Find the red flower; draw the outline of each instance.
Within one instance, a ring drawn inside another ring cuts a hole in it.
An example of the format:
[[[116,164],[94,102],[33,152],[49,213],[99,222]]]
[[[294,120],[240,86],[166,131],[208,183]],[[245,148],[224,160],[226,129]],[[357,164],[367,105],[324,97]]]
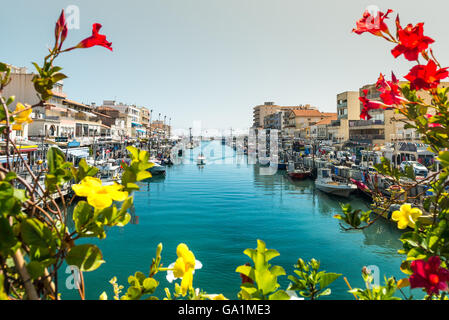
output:
[[[55,40],[57,44],[59,40],[60,41],[59,46],[59,50],[67,36],[68,31],[67,24],[65,18],[64,10],[63,9],[58,20],[56,23],[55,28]]]
[[[404,77],[411,82],[410,86],[412,90],[418,90],[423,89],[427,90],[432,88],[436,88],[440,82],[440,80],[445,78],[449,76],[448,68],[443,68],[437,69],[437,65],[433,60],[429,60],[428,65],[417,65],[412,68],[409,73],[409,74]]]
[[[426,289],[427,294],[439,294],[440,290],[444,291],[448,291],[449,271],[446,269],[439,266],[441,262],[439,256],[431,256],[427,262],[423,260],[416,260],[411,262],[411,268],[414,272],[409,279],[411,289],[421,287]]]
[[[80,42],[76,47],[77,48],[89,48],[98,45],[107,48],[112,51],[112,46],[111,48],[112,43],[107,41],[105,35],[102,35],[98,33],[102,26],[102,25],[98,23],[94,23],[96,24],[93,24],[92,36],[85,39]]]
[[[408,100],[401,96],[401,93],[399,87],[399,82],[393,72],[392,75],[392,81],[386,81],[384,76],[381,73],[375,87],[381,92],[380,97],[384,104],[389,105],[398,105]]]
[[[350,181],[355,184],[358,188],[359,189],[363,191],[369,191],[369,189],[363,182],[356,180],[352,178],[351,177]]]
[[[429,37],[423,35],[423,23],[418,23],[414,28],[412,24],[408,24],[404,30],[399,24],[398,27],[398,32],[399,44],[391,51],[394,57],[396,58],[402,54],[403,54],[406,59],[410,61],[414,61],[418,59],[419,54],[428,48],[429,44],[433,43],[435,41]]]
[[[356,28],[352,30],[354,33],[361,34],[365,32],[369,32],[377,36],[382,36],[382,32],[389,33],[388,27],[385,23],[384,20],[388,18],[388,14],[390,14],[393,10],[389,9],[386,14],[379,11],[375,17],[367,10],[364,13],[362,18],[356,22]]]
[[[430,114],[426,114],[425,117],[427,117],[429,119],[428,126],[430,128],[438,127],[442,127],[442,125],[436,122],[430,122],[433,120],[431,120],[434,116]],[[443,114],[437,114],[440,116]]]
[[[368,90],[364,89],[366,90],[363,90],[365,96],[363,97],[359,97],[359,99],[362,103],[363,104],[363,108],[360,115],[361,118],[367,120],[371,119],[371,117],[368,112],[371,110],[375,109],[384,108],[386,107],[382,102],[378,101],[370,100],[366,98],[367,94],[368,94]]]

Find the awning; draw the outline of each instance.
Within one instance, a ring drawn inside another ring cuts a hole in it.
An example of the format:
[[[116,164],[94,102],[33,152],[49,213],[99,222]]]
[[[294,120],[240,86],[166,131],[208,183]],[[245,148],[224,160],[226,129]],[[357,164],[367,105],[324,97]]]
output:
[[[139,127],[143,125],[142,124],[134,122],[131,122],[133,128],[134,127],[139,126]]]
[[[137,132],[146,133],[146,131],[141,129],[136,129]]]
[[[10,162],[12,162],[14,158],[14,163],[15,162],[22,160],[20,159],[22,158],[15,156],[15,157],[12,156],[11,154],[10,158]],[[0,163],[7,163],[7,157],[5,156],[0,156]],[[22,155],[22,157],[25,161],[28,160],[27,157],[27,155]]]
[[[72,141],[68,143],[68,147],[78,147],[80,146],[80,142],[79,142],[75,140]]]
[[[16,147],[18,148],[20,152],[29,152],[38,150],[38,146],[36,145],[30,145],[28,146],[20,146]]]

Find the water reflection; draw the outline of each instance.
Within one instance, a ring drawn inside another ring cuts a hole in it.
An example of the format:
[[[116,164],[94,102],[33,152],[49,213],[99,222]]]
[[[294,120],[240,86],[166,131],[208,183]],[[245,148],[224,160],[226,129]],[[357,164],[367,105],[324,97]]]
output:
[[[380,217],[372,226],[363,230],[363,233],[365,237],[363,243],[370,246],[373,245],[388,249],[395,253],[402,248],[402,244],[399,239],[402,233],[403,232],[396,228],[395,224],[390,221],[387,221]]]
[[[316,189],[312,179],[298,180],[292,180],[287,176],[285,171],[279,171],[273,175],[260,175],[260,166],[254,165],[252,170],[254,175],[254,186],[258,188],[276,193],[282,198],[283,194],[296,195],[310,195],[311,197],[307,199],[312,206],[310,213],[317,212],[322,216],[334,219],[334,215],[341,212],[341,204],[350,203],[354,209],[369,210],[369,200],[365,197],[355,194],[350,198],[347,199],[325,193]],[[399,239],[402,232],[396,228],[395,224],[389,221],[379,218],[373,225],[361,231],[354,231],[363,233],[364,237],[363,241],[363,245],[370,246],[377,246],[386,250],[379,250],[379,254],[397,254],[397,250],[402,249],[402,244]],[[297,198],[297,211],[303,210],[305,198]]]

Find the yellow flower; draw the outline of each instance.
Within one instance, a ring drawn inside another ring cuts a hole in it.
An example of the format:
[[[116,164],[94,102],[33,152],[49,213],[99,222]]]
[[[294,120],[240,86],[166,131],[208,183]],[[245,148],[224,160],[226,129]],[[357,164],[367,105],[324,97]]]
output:
[[[112,185],[103,186],[101,180],[97,178],[91,177],[86,177],[78,184],[71,186],[77,196],[83,197],[87,197],[87,202],[92,206],[97,209],[103,209],[108,207],[112,205],[113,200],[118,201],[124,201],[128,196],[128,192],[122,190],[124,187],[116,183]]]
[[[190,288],[193,288],[193,275],[195,269],[200,269],[202,266],[201,262],[195,259],[195,257],[192,251],[190,251],[186,244],[182,243],[177,246],[177,260],[169,266],[169,270],[167,272],[167,279],[170,283],[175,279],[182,278],[181,287],[181,291],[183,296],[185,296]]]
[[[30,116],[32,112],[31,106],[26,104],[25,106],[21,103],[17,103],[16,108],[14,112],[14,119],[13,130],[22,130],[22,124],[26,123],[30,123],[33,121],[30,117]]]
[[[219,294],[215,295],[208,295],[208,298],[212,300],[229,300],[222,294]]]
[[[394,211],[392,215],[392,219],[393,221],[397,221],[398,223],[397,225],[399,229],[405,229],[407,226],[413,228],[415,227],[415,223],[420,216],[422,215],[422,211],[418,208],[412,208],[410,204],[404,204],[400,207],[400,211]]]

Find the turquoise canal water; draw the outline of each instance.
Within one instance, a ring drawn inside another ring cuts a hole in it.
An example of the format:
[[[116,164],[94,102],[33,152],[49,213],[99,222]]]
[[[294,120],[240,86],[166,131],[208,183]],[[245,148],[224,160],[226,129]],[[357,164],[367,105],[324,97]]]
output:
[[[316,258],[321,261],[322,269],[343,274],[347,277],[353,287],[363,287],[360,272],[363,266],[378,265],[382,284],[384,276],[395,276],[399,279],[404,276],[399,269],[401,257],[396,251],[401,248],[400,233],[392,223],[383,220],[363,231],[343,231],[333,215],[339,212],[339,203],[347,200],[333,197],[316,190],[312,180],[291,182],[282,170],[273,175],[261,175],[257,165],[248,164],[244,156],[235,157],[232,149],[215,141],[201,145],[209,161],[202,169],[193,162],[175,165],[167,169],[166,176],[141,185],[141,190],[135,193],[135,208],[139,223],[110,229],[105,240],[93,240],[103,252],[105,262],[97,271],[85,273],[86,299],[97,299],[104,290],[113,297],[109,280],[116,275],[119,283],[127,286],[127,277],[137,271],[147,273],[158,243],[163,242],[162,262],[167,266],[176,259],[176,246],[182,242],[186,243],[204,267],[194,275],[194,287],[201,288],[209,293],[223,293],[227,298],[236,299],[240,283],[240,277],[235,271],[236,267],[250,261],[242,251],[247,248],[255,248],[257,238],[265,241],[268,248],[274,248],[281,254],[270,263],[282,266],[288,274],[293,274],[294,265],[299,257],[306,259]],[[332,292],[331,299],[353,299],[342,277],[331,286]],[[165,273],[158,273],[155,278],[160,282],[156,295],[164,298],[164,287],[174,288],[165,278]],[[349,201],[356,208],[366,208],[366,200],[354,195]],[[62,289],[63,298],[78,299],[77,290]],[[185,158],[194,160],[201,149],[197,148],[186,152]],[[289,283],[287,276],[278,279],[284,289]],[[60,286],[64,288],[65,274],[60,276]],[[226,160],[219,160],[224,153]]]

